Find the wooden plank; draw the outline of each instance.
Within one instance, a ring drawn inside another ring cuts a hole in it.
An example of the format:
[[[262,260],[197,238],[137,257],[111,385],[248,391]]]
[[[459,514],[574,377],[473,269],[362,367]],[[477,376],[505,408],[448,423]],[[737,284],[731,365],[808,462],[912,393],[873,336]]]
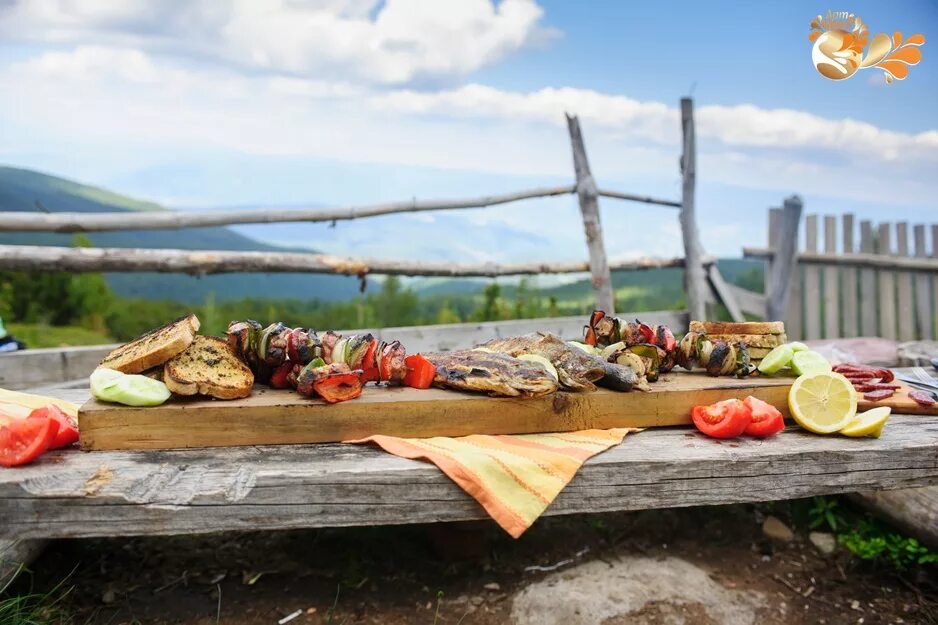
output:
[[[925,273],[919,272],[914,275],[914,283],[916,319],[916,327],[919,337],[923,340],[930,340],[934,337],[933,328],[933,314],[938,314],[938,310],[932,313],[932,302],[929,276]],[[913,227],[914,237],[914,252],[916,258],[925,258],[927,254],[925,225],[918,224]]]
[[[792,339],[800,339],[802,333],[801,310],[801,279],[797,261],[798,245],[798,234],[803,204],[798,196],[793,196],[785,200],[783,209],[778,241],[772,266],[771,291],[767,293],[768,298],[767,311],[769,320],[785,320],[788,334]]]
[[[932,276],[932,315],[935,327],[935,336],[938,337],[938,274]],[[932,242],[931,255],[933,259],[938,259],[938,224],[932,224],[931,229],[931,240]]]
[[[812,340],[821,339],[821,326],[820,322],[821,312],[820,302],[821,298],[820,281],[821,269],[816,266],[804,266],[804,297],[803,295],[805,313],[804,330],[804,338]],[[818,253],[818,224],[817,215],[807,215],[806,220],[806,239],[805,248],[807,253]]]
[[[680,221],[685,254],[685,289],[687,294],[688,308],[692,319],[702,319],[706,317],[706,304],[707,290],[706,275],[702,259],[704,255],[700,240],[695,211],[696,159],[696,141],[692,98],[681,98],[681,121],[683,144],[681,160],[682,188],[682,207],[680,215]]]
[[[766,317],[767,297],[762,294],[753,292],[733,284],[727,282],[726,286],[739,306],[741,310],[750,314],[764,319]]]
[[[858,273],[855,267],[845,267],[841,269],[842,291],[843,337],[852,338],[859,336],[859,300],[857,279]],[[855,252],[854,229],[854,214],[847,213],[842,216],[843,240],[843,253],[848,254]]]
[[[480,506],[431,464],[402,459],[368,447],[330,444],[322,445],[136,452],[50,452],[34,464],[0,474],[0,538],[115,536],[436,522],[487,518]],[[938,445],[938,418],[895,415],[877,441],[813,435],[792,427],[769,442],[750,438],[728,441],[709,440],[687,428],[659,428],[628,436],[623,443],[589,460],[545,513],[549,515],[766,501],[877,489],[907,488],[938,484],[935,450]]]
[[[895,272],[888,270],[880,270],[878,274],[879,280],[879,336],[892,340],[896,340],[896,301]],[[891,256],[893,252],[890,223],[882,223],[878,225],[876,241],[876,253],[885,256]]]
[[[726,308],[731,318],[735,322],[744,322],[746,319],[741,309],[734,296],[734,292],[729,287],[720,273],[716,263],[713,263],[708,269],[707,275],[709,283],[713,291]]]
[[[840,291],[838,277],[838,267],[830,265],[823,268],[824,284],[824,337],[830,339],[840,337]],[[829,215],[824,217],[824,252],[832,255],[836,254],[836,216]]]
[[[871,268],[864,267],[859,270],[860,292],[860,300],[863,304],[860,308],[860,319],[861,323],[860,330],[862,336],[877,336],[878,331],[877,296],[877,279],[875,271]],[[875,250],[875,242],[871,223],[868,219],[860,222],[860,251],[865,254],[873,254]]]
[[[87,377],[95,367],[116,345],[101,345],[63,348],[31,349],[0,355],[0,388],[16,390],[75,379]]]
[[[898,297],[896,301],[898,326],[898,337],[900,341],[910,341],[915,339],[917,335],[916,330],[913,294],[913,275],[909,272],[898,272],[895,277]],[[897,222],[896,227],[896,254],[901,257],[909,257],[910,253],[907,222]]]
[[[652,204],[663,206],[681,208],[682,206],[681,202],[670,200],[665,200],[648,196],[628,193],[605,189],[597,189],[597,194],[602,197]]]
[[[783,408],[787,406],[787,392],[792,380],[753,377],[748,379],[712,378],[703,373],[674,373],[662,377],[649,392],[620,393],[601,389],[590,393],[560,393],[538,398],[498,398],[439,389],[384,388],[368,387],[359,399],[334,405],[305,398],[289,389],[279,391],[258,385],[249,398],[227,401],[176,398],[157,408],[136,408],[88,400],[80,409],[81,447],[87,450],[126,449],[152,449],[329,442],[357,439],[376,434],[419,437],[550,432],[613,427],[649,427],[688,424],[692,406],[712,403],[728,397],[754,395]]]
[[[853,266],[855,267],[896,271],[925,272],[938,272],[938,259],[891,256],[864,253],[842,254],[832,256],[822,252],[801,252],[798,256],[798,261],[805,265],[833,265],[841,267]],[[743,247],[743,256],[747,258],[769,258],[774,255],[774,251],[766,248]]]
[[[590,273],[595,296],[595,307],[609,314],[614,314],[615,303],[612,289],[611,274],[605,250],[597,198],[598,196],[595,182],[591,173],[578,118],[574,116],[566,115],[572,147],[578,197],[588,248]]]
[[[782,215],[782,208],[769,208],[768,215],[767,248],[774,250],[778,247]],[[772,290],[772,267],[774,260],[774,256],[767,259],[764,268],[764,291],[767,296]]]

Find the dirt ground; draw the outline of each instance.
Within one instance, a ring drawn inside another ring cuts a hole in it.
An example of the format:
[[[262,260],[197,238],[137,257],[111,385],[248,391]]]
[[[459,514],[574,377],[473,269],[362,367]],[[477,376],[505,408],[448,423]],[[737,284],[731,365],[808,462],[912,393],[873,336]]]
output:
[[[78,623],[149,623],[269,625],[300,610],[293,625],[335,623],[488,625],[513,623],[512,609],[525,589],[575,578],[577,569],[596,561],[612,566],[624,558],[640,558],[644,562],[681,560],[720,590],[762,597],[756,611],[760,624],[803,623],[938,623],[938,573],[934,568],[898,573],[857,561],[844,552],[822,557],[810,542],[790,503],[781,503],[545,518],[519,540],[513,540],[491,523],[453,524],[257,533],[230,533],[207,536],[66,541],[54,542],[34,565],[33,579],[19,579],[20,589],[46,590],[74,570],[67,583],[75,587],[65,602]],[[632,612],[603,620],[604,625],[685,623],[706,624],[717,622],[701,603],[648,600]],[[789,543],[772,542],[764,536],[760,525],[769,512],[792,524],[797,536]]]

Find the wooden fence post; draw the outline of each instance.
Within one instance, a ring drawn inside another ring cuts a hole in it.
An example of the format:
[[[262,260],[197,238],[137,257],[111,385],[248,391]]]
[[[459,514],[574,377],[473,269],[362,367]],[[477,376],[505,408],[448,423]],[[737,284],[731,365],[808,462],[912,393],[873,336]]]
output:
[[[916,272],[915,277],[915,289],[916,323],[919,338],[923,340],[930,340],[934,337],[932,323],[929,277],[925,272]],[[914,252],[916,257],[923,258],[927,257],[925,225],[919,224],[914,226]],[[938,308],[934,313],[938,316]]]
[[[864,305],[860,307],[861,335],[870,337],[878,335],[877,322],[877,286],[875,269],[864,267],[859,270],[860,280],[860,300]],[[872,224],[869,220],[861,220],[860,225],[860,252],[865,253],[874,253],[875,245]]]
[[[892,340],[896,340],[896,304],[895,271],[880,269],[879,273],[879,336]],[[878,227],[878,231],[876,239],[876,254],[888,256],[892,255],[891,230],[889,223],[880,223]]]
[[[768,228],[767,247],[773,250],[777,249],[782,212],[782,208],[770,208],[768,212]],[[772,268],[774,261],[774,255],[766,262],[764,270],[764,293],[770,294],[772,285],[771,280],[772,272]]]
[[[805,265],[804,270],[804,299],[805,305],[804,338],[814,340],[821,338],[820,314],[820,275],[821,269],[815,265]],[[818,253],[818,236],[817,215],[808,215],[805,220],[806,228],[805,251],[811,253]]]
[[[843,317],[843,337],[852,338],[859,336],[858,329],[858,307],[857,270],[853,267],[843,267],[842,271]],[[847,213],[843,215],[842,221],[843,235],[843,252],[849,254],[855,252],[854,214]]]
[[[916,338],[915,318],[913,296],[913,277],[911,272],[897,272],[896,277],[898,294],[897,298],[898,318],[898,337],[900,341],[910,341]],[[909,257],[908,222],[898,222],[896,226],[896,255],[903,257]]]
[[[780,223],[778,240],[772,265],[771,291],[767,293],[768,299],[767,308],[768,320],[780,320],[785,318],[786,313],[789,309],[789,298],[791,294],[792,280],[798,280],[797,266],[798,233],[803,205],[802,201],[797,195],[785,200]],[[800,319],[795,330],[800,333]],[[793,338],[801,338],[796,334],[792,334]]]
[[[580,127],[577,116],[566,115],[572,147],[576,180],[576,187],[588,245],[590,271],[596,298],[596,308],[603,310],[608,314],[614,313],[614,300],[611,281],[611,275],[604,246],[597,199],[597,187],[591,174]]]
[[[693,102],[691,98],[681,98],[681,116],[683,139],[683,149],[681,161],[682,185],[682,206],[680,218],[685,254],[685,286],[691,320],[706,318],[705,309],[707,283],[704,268],[701,261],[703,254],[695,214],[696,146],[693,112]]]
[[[824,337],[830,339],[840,337],[840,307],[839,268],[832,265],[824,268]],[[836,254],[836,217],[828,214],[824,219],[824,252],[832,255]]]

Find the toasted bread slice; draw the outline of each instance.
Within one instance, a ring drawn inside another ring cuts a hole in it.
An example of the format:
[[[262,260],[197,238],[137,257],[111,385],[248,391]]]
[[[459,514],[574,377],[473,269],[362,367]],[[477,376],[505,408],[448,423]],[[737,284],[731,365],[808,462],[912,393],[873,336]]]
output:
[[[774,334],[785,334],[784,322],[780,321],[764,322],[743,322],[739,323],[727,322],[697,321],[691,321],[689,329],[693,332],[712,334],[744,334],[751,335]]]
[[[235,399],[250,395],[254,380],[253,373],[237,356],[224,339],[215,337],[197,336],[188,348],[165,364],[163,381],[172,392],[181,395],[203,394],[222,399]]]
[[[713,341],[721,340],[732,343],[744,342],[749,348],[773,348],[787,342],[787,335],[783,334],[763,334],[759,335],[741,334],[707,334],[708,338]]]
[[[100,364],[100,366],[130,374],[139,373],[160,365],[179,354],[188,348],[200,326],[200,322],[193,313],[159,327],[110,352]]]

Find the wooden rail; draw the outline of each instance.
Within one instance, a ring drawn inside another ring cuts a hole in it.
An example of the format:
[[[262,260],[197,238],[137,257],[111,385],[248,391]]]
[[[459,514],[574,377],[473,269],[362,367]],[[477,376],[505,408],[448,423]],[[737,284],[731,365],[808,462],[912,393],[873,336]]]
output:
[[[780,209],[771,209],[769,217],[769,248],[743,248],[744,257],[769,260],[766,284],[771,317],[785,319],[789,337],[809,339],[874,336],[903,341],[935,338],[938,319],[938,224],[930,226],[932,242],[929,249],[927,239],[928,227],[922,223],[910,229],[906,222],[874,224],[866,220],[859,222],[859,248],[856,244],[856,221],[853,214],[844,214],[839,221],[833,216],[808,215],[805,219],[804,251],[797,250],[798,231],[794,214],[783,214]],[[792,264],[793,270],[789,279],[782,275],[780,264]],[[778,298],[787,289],[789,304],[779,307]],[[784,232],[780,230],[783,217],[787,225]]]
[[[144,271],[200,275],[222,273],[254,272],[267,273],[300,272],[362,276],[370,274],[453,277],[489,277],[551,273],[578,273],[591,271],[588,262],[496,264],[463,264],[350,258],[311,253],[232,251],[196,251],[172,249],[106,248],[73,248],[46,246],[0,245],[0,269],[26,271],[111,272],[137,272]],[[659,258],[645,257],[610,264],[609,268],[617,271],[684,266],[684,258]],[[701,260],[708,265],[714,263],[715,259],[708,257]]]

